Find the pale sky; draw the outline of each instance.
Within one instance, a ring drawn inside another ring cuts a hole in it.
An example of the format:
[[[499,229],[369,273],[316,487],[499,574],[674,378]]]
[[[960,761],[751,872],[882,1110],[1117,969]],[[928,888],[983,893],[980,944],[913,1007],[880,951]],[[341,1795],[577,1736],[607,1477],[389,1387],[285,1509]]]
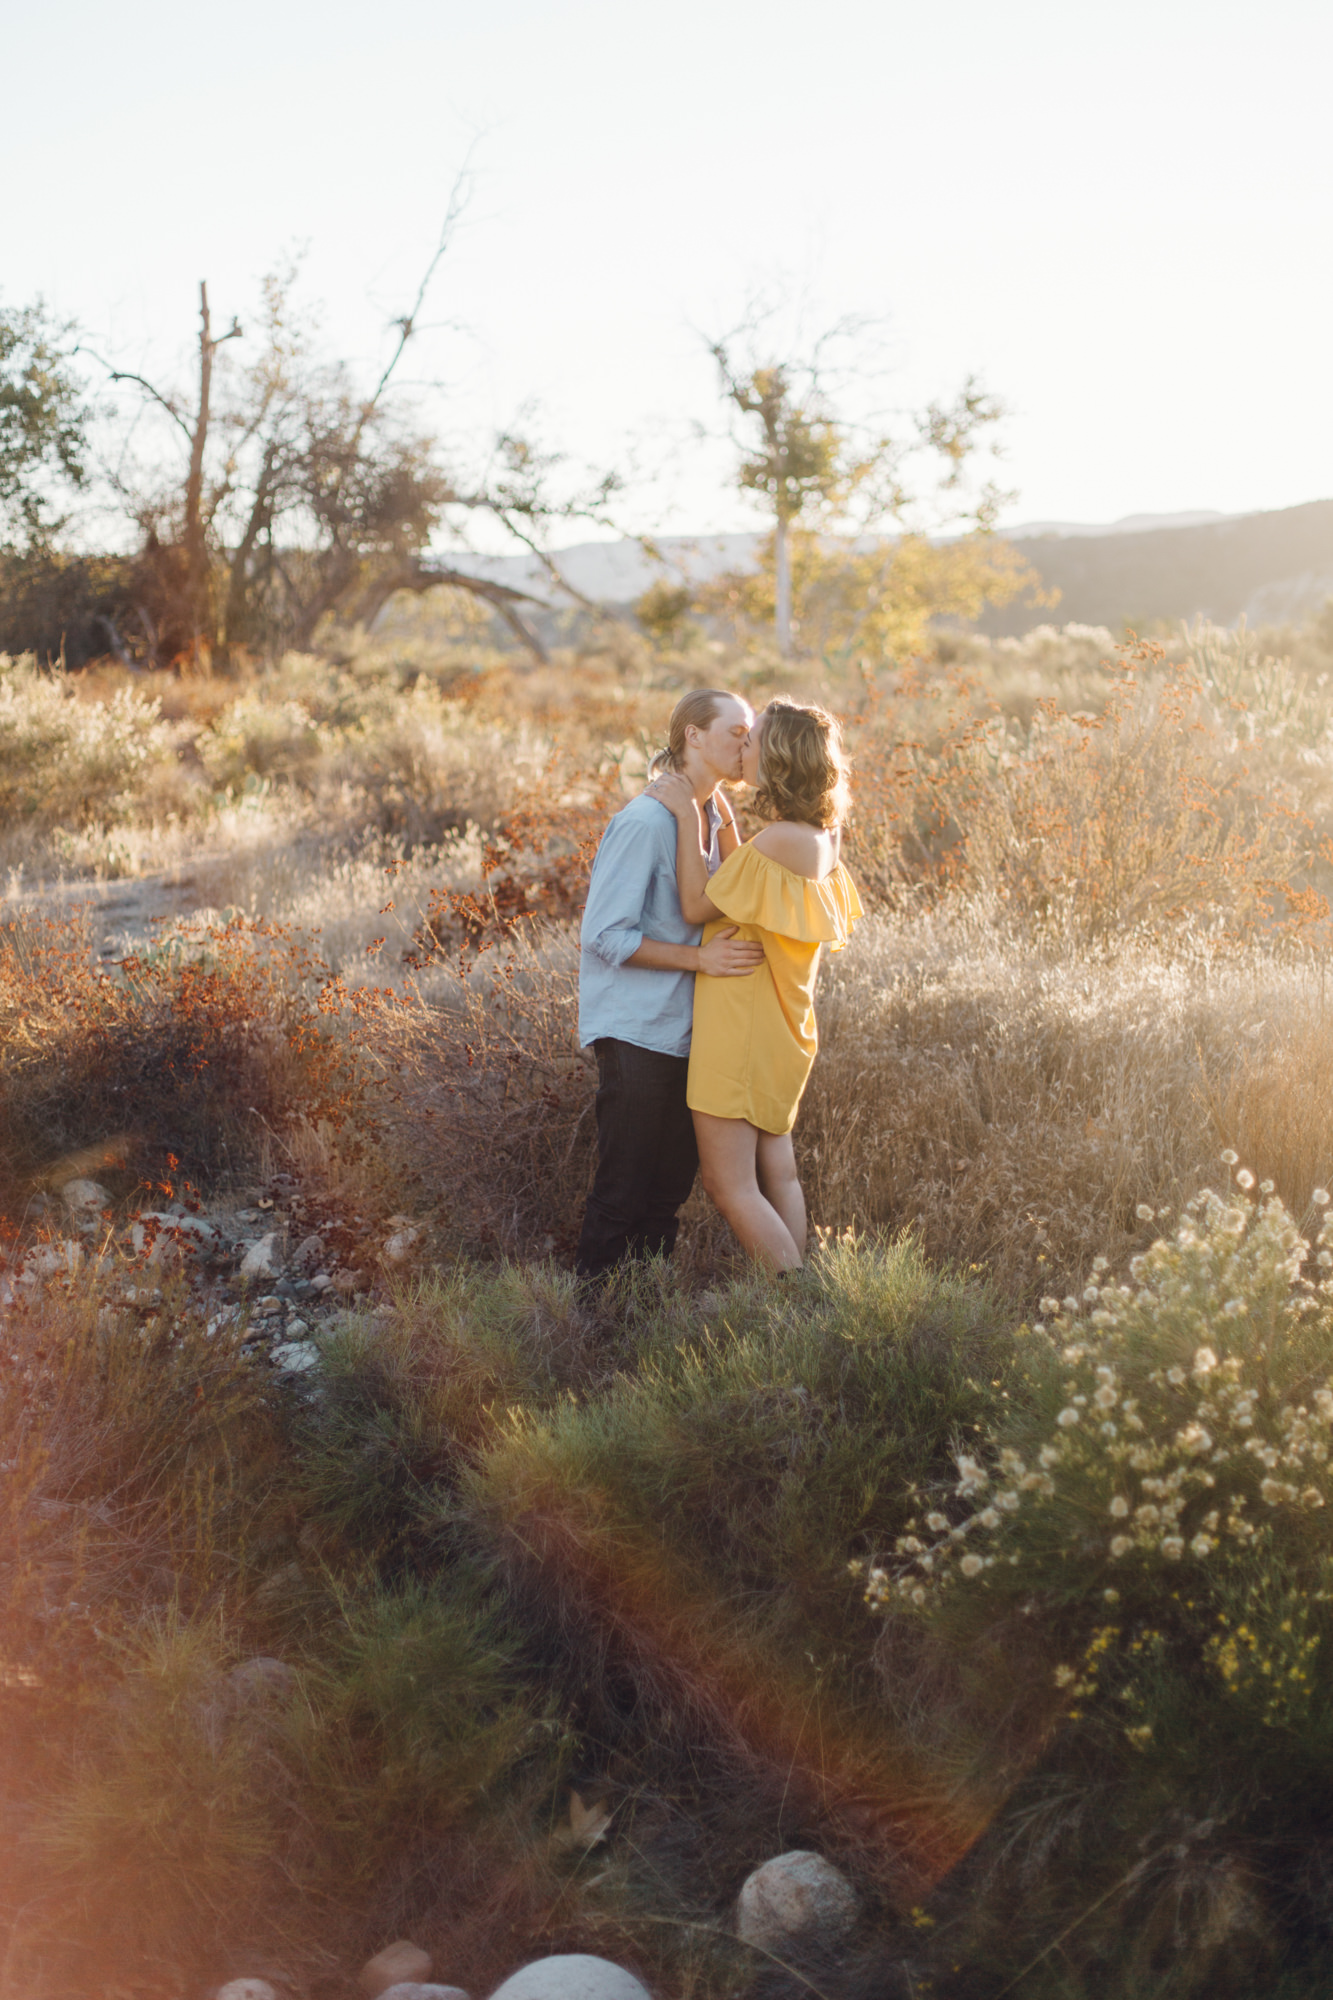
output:
[[[1333,494],[1333,162],[1328,94],[1333,68],[1333,9],[1323,0],[817,0],[678,0],[674,7],[597,0],[236,1],[215,8],[155,0],[68,0],[50,7],[1,0],[6,91],[0,299],[13,306],[42,293],[123,365],[166,374],[188,352],[201,276],[220,319],[252,309],[260,275],[295,245],[307,245],[304,293],[322,304],[330,345],[371,365],[430,254],[452,180],[474,141],[475,193],[426,315],[465,328],[423,335],[411,371],[451,383],[432,413],[443,427],[474,435],[536,401],[546,436],[590,460],[671,455],[668,476],[636,504],[635,525],[698,532],[751,525],[719,449],[688,441],[691,420],[717,420],[713,374],[697,333],[733,324],[751,291],[783,282],[804,292],[810,324],[858,312],[887,320],[894,403],[947,394],[972,370],[1011,406],[1005,479],[1021,491],[1008,520],[1108,521],[1132,512],[1271,509]]]

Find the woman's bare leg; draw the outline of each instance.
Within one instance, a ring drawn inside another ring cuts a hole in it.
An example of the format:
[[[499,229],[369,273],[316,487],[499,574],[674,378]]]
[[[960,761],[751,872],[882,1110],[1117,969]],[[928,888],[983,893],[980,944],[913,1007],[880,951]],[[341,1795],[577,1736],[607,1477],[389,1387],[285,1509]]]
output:
[[[801,1267],[802,1253],[781,1215],[760,1190],[756,1174],[756,1153],[761,1134],[745,1120],[723,1118],[697,1111],[693,1112],[704,1187],[746,1250],[778,1271]]]
[[[757,1137],[756,1165],[759,1190],[782,1219],[803,1260],[807,1244],[808,1228],[805,1202],[797,1171],[791,1134],[771,1134],[760,1131]]]

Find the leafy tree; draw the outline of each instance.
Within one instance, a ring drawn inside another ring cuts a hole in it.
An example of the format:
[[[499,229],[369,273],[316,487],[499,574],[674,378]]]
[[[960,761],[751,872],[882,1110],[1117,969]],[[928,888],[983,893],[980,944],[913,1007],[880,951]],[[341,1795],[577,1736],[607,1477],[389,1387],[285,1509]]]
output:
[[[739,332],[710,343],[738,454],[736,484],[764,499],[774,524],[757,575],[719,578],[700,594],[701,609],[727,612],[749,624],[772,623],[780,653],[789,655],[796,627],[827,651],[862,645],[909,651],[922,644],[930,619],[943,615],[974,617],[986,603],[1008,601],[1036,582],[1035,573],[992,532],[1003,495],[991,484],[969,493],[971,462],[1003,414],[1000,404],[970,378],[952,403],[934,403],[906,417],[901,435],[854,423],[836,410],[831,353],[864,331],[857,322],[842,322],[822,337],[802,360],[755,358],[764,320],[754,314]],[[927,517],[931,526],[955,531],[950,542],[934,543],[921,525]]]
[[[724,343],[716,342],[712,348],[726,397],[748,426],[749,437],[741,439],[737,481],[742,490],[763,495],[773,515],[775,614],[778,649],[785,655],[790,651],[792,615],[789,539],[792,528],[812,506],[826,511],[843,497],[856,471],[846,463],[846,438],[824,406],[815,368],[806,366],[802,383],[790,364],[760,365],[737,370]]]
[[[989,605],[1002,605],[1026,594],[1042,605],[1056,600],[1041,591],[1038,573],[1015,547],[993,533],[978,532],[935,542],[923,534],[906,534],[861,547],[851,540],[838,541],[808,529],[796,529],[789,538],[790,573],[803,645],[809,651],[844,659],[859,652],[904,657],[925,650],[933,623],[941,617],[972,621]],[[776,540],[770,535],[761,550],[757,571],[723,575],[704,586],[694,597],[695,607],[740,629],[758,633],[772,628],[775,598]]]
[[[0,547],[38,549],[47,546],[62,524],[51,511],[52,488],[81,486],[85,478],[88,412],[82,389],[70,366],[69,327],[55,321],[40,301],[31,307],[0,311]]]
[[[640,628],[658,645],[678,647],[688,643],[691,630],[689,615],[694,605],[694,594],[688,584],[677,583],[660,576],[632,605]]]

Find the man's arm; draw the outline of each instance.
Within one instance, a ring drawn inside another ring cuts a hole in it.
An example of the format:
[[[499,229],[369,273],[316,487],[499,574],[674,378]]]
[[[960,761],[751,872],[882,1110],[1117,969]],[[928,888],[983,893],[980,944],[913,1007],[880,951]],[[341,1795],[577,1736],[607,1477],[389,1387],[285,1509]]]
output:
[[[763,946],[756,941],[738,939],[733,926],[699,946],[676,945],[653,939],[645,939],[634,954],[622,963],[629,965],[701,973],[714,977],[744,976],[755,971],[764,958]]]
[[[617,813],[607,827],[595,858],[581,928],[581,946],[614,968],[628,962],[644,942],[641,921],[654,864],[654,846],[644,829]]]
[[[738,976],[754,971],[764,958],[760,944],[736,940],[732,931],[714,938],[705,946],[674,944],[644,936],[640,923],[658,850],[652,832],[617,815],[607,828],[595,862],[581,930],[582,946],[615,968],[625,965],[696,973],[702,971],[713,977]]]

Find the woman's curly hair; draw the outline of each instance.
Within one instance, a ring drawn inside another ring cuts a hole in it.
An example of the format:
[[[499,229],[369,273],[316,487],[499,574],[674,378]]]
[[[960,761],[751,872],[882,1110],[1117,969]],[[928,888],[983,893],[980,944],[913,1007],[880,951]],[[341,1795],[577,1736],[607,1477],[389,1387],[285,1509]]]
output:
[[[847,763],[837,719],[818,707],[797,704],[783,697],[775,697],[763,712],[758,779],[753,808],[766,820],[792,820],[820,828],[832,828],[847,817],[850,800]]]

